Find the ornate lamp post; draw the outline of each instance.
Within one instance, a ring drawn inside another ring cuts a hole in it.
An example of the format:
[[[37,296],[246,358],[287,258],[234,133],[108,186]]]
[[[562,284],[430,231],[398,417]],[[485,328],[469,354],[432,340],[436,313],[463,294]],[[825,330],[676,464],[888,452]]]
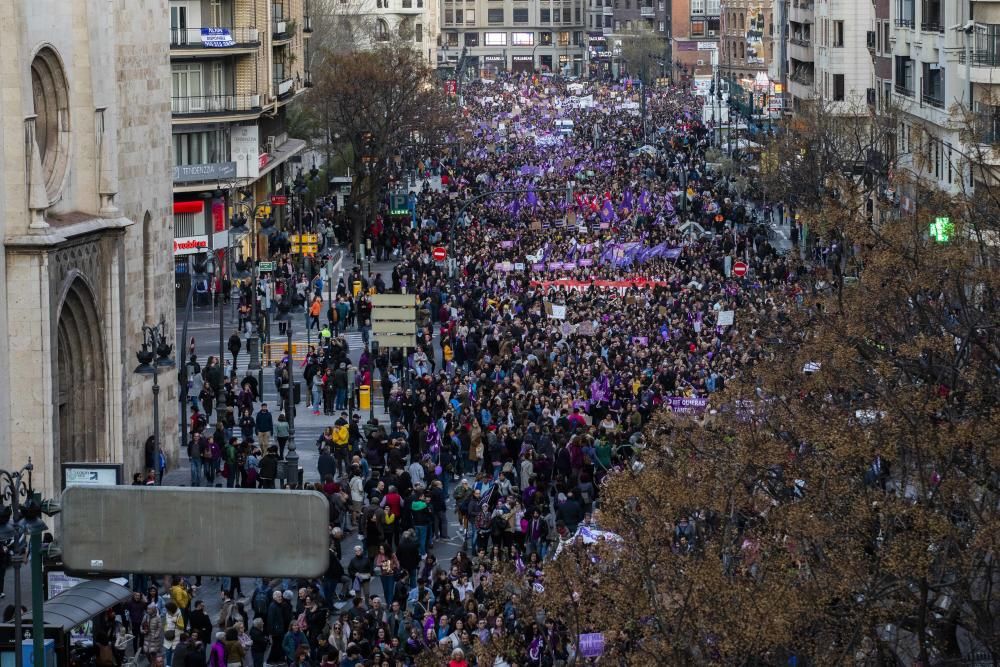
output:
[[[159,392],[158,376],[160,371],[175,368],[175,361],[170,357],[174,346],[167,342],[165,319],[161,316],[160,323],[154,326],[142,325],[143,340],[141,350],[136,353],[139,363],[134,372],[141,375],[153,375],[154,440],[155,451],[160,452],[160,431],[158,398]]]
[[[42,593],[41,537],[47,526],[41,518],[42,506],[32,487],[33,465],[29,457],[28,463],[17,471],[0,470],[0,497],[2,501],[0,508],[0,541],[8,545],[14,576],[15,667],[24,667],[23,644],[25,636],[23,628],[22,596],[20,570],[23,564],[30,558],[32,573],[32,629],[30,633],[33,645],[33,663],[40,664],[44,657],[44,621]]]

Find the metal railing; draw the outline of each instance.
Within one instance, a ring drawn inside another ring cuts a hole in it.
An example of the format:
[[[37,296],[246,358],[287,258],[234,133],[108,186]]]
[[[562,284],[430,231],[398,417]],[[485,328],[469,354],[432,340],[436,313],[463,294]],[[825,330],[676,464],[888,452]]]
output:
[[[260,100],[261,96],[256,94],[246,95],[224,94],[220,95],[171,97],[171,110],[174,115],[213,115],[250,112],[261,109]]]
[[[260,46],[260,35],[257,28],[245,27],[228,28],[224,27],[205,26],[206,29],[211,29],[213,33],[207,33],[203,36],[201,27],[191,28],[170,28],[170,48],[199,48],[216,49],[248,47]]]
[[[921,21],[921,31],[926,32],[934,32],[944,34],[944,26],[940,22],[936,20],[930,21]]]
[[[642,6],[640,9],[640,17],[654,17],[654,7],[650,6]]]
[[[921,97],[923,104],[934,107],[939,108],[944,108],[944,100],[933,93],[924,92]]]
[[[896,27],[901,28],[914,28],[915,24],[914,19],[910,18],[908,19],[905,18],[901,19],[896,19],[894,23]]]
[[[894,85],[894,89],[897,94],[909,97],[913,97],[914,91],[902,84],[897,83]]]
[[[811,47],[811,40],[806,38],[798,37],[793,37],[788,39],[788,42],[795,45],[805,47]]]
[[[294,93],[294,79],[289,77],[284,79],[275,79],[274,84],[275,93],[278,99],[282,99]]]
[[[995,144],[1000,142],[1000,108],[996,107],[991,107],[977,113],[973,120],[973,128],[976,141],[981,144]]]

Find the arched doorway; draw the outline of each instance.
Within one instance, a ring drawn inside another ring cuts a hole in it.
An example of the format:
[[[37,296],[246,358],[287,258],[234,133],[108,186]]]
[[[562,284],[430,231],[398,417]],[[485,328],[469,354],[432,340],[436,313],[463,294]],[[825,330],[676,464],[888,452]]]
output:
[[[59,311],[57,330],[57,365],[58,463],[81,461],[106,461],[108,456],[105,429],[106,371],[100,321],[93,294],[81,277],[75,277],[69,287]]]

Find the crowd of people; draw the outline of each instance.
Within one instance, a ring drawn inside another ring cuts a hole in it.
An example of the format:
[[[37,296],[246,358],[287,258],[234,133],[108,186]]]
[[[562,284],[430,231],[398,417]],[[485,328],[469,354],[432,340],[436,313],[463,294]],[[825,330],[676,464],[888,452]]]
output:
[[[639,114],[640,89],[625,81],[610,86],[524,76],[465,86],[462,129],[455,135],[468,149],[420,163],[420,176],[440,175],[443,189],[418,188],[415,224],[381,215],[376,222],[380,257],[399,257],[389,276],[366,275],[358,268],[337,286],[325,285],[321,277],[278,266],[260,304],[266,312],[289,312],[298,300],[318,339],[301,363],[310,410],[335,418],[317,442],[319,481],[308,485],[330,498],[331,552],[329,572],[317,581],[258,581],[249,604],[233,603],[233,582],[223,583],[227,613],[206,626],[183,578],[169,589],[178,613],[156,607],[158,621],[135,628],[146,653],[172,667],[258,665],[405,665],[435,650],[453,667],[474,664],[478,647],[512,635],[520,640],[494,664],[566,664],[576,649],[562,619],[521,616],[516,593],[499,605],[488,589],[498,570],[514,571],[527,587],[544,587],[546,568],[558,567],[558,548],[599,524],[601,481],[645,446],[645,432],[658,411],[671,410],[702,421],[723,408],[714,398],[733,378],[763,360],[764,340],[782,331],[789,312],[807,297],[813,270],[772,243],[770,206],[742,182],[747,166],[738,161],[730,174],[709,161],[714,132],[700,121],[698,100],[681,88],[646,90],[647,119]],[[274,417],[251,374],[239,381],[215,358],[208,360],[200,409],[191,419],[191,484],[212,483],[220,473],[230,486],[273,488],[287,438],[285,403]],[[414,293],[420,314],[417,346],[408,350],[368,348],[369,293]],[[386,419],[365,421],[346,410],[347,389],[379,380]],[[680,517],[669,548],[690,550],[703,532],[703,517],[694,511]],[[453,559],[437,562],[434,543],[449,538],[449,510],[459,518],[462,547]],[[365,348],[354,365],[343,332],[348,325],[364,330]],[[210,433],[212,403],[221,391],[230,407]],[[275,364],[275,386],[283,385],[291,358]],[[447,244],[450,261],[434,261],[432,248]],[[346,554],[340,545],[354,532],[363,539]],[[229,341],[235,371],[241,331]],[[240,307],[250,313],[250,293],[244,293]]]

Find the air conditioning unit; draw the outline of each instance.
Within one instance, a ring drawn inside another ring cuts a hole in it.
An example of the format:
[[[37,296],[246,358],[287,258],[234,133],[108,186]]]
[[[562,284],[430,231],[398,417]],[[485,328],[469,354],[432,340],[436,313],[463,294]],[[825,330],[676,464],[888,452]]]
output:
[[[250,96],[251,108],[259,108],[261,105],[261,97],[258,93]]]
[[[707,33],[708,36],[716,36],[717,32],[714,30],[708,30]]]
[[[704,61],[705,60],[700,59],[695,63],[699,66],[703,66],[705,64]]]

